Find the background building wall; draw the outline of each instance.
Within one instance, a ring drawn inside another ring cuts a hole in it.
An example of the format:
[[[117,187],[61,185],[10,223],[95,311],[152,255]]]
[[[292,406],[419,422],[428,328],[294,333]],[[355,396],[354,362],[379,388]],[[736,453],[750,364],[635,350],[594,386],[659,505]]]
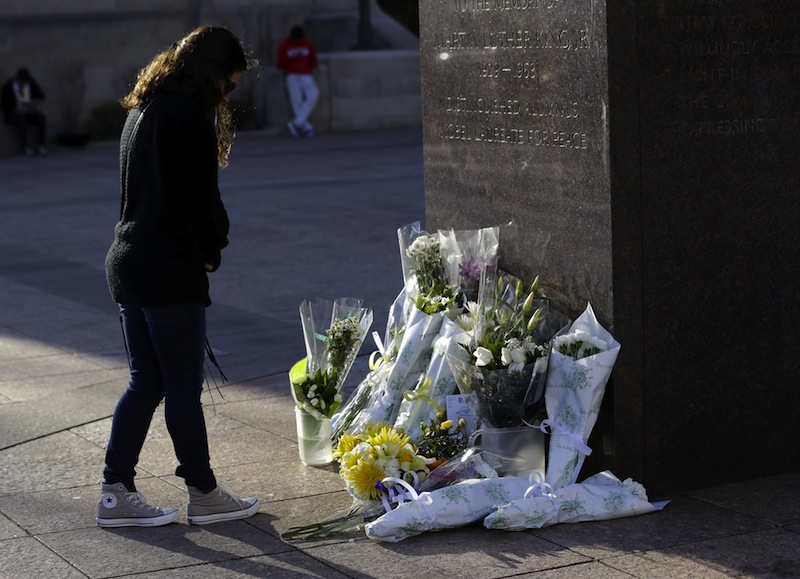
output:
[[[83,0],[76,2],[41,0],[34,2],[0,0],[0,78],[6,80],[21,66],[28,67],[44,89],[51,137],[66,133],[92,132],[94,138],[114,138],[120,111],[116,103],[135,81],[136,72],[156,54],[195,26],[209,23],[226,25],[240,37],[260,66],[245,77],[233,100],[239,112],[240,129],[283,129],[288,112],[282,79],[274,67],[276,48],[294,24],[303,24],[321,52],[323,64],[317,74],[322,88],[335,87],[337,95],[347,93],[339,85],[346,84],[351,91],[359,86],[370,92],[373,103],[359,111],[337,103],[329,91],[314,118],[322,131],[384,127],[383,110],[399,124],[418,124],[422,116],[418,107],[403,105],[402,109],[413,112],[404,119],[397,119],[397,110],[389,100],[419,98],[418,66],[408,74],[408,51],[418,51],[418,39],[381,11],[374,0],[370,6],[375,37],[385,50],[351,51],[358,41],[358,0],[280,0]],[[407,86],[397,89],[396,80],[353,82],[352,76],[342,84],[330,76],[340,70],[349,75],[360,68],[367,77],[394,75],[389,52],[406,51],[399,58]],[[357,113],[350,121],[344,115],[334,120],[325,115],[343,115],[350,111]],[[376,86],[389,86],[394,82],[395,90],[375,91]],[[343,67],[328,64],[342,60],[351,64]],[[334,55],[342,51],[350,54],[345,59]]]

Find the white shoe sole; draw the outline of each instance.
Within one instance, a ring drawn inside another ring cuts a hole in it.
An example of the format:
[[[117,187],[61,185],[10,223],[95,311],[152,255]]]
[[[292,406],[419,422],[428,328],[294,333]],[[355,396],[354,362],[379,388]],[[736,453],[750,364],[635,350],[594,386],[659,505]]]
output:
[[[224,521],[234,520],[246,518],[255,514],[260,509],[260,502],[256,499],[254,503],[248,508],[241,510],[220,513],[216,513],[205,515],[187,516],[187,520],[190,525],[201,525]],[[243,499],[246,501],[250,499]]]
[[[174,509],[169,512],[165,512],[162,516],[155,517],[129,518],[117,518],[113,519],[96,517],[97,526],[104,527],[128,527],[132,526],[143,527],[150,527],[166,525],[176,520],[179,514],[177,509]]]

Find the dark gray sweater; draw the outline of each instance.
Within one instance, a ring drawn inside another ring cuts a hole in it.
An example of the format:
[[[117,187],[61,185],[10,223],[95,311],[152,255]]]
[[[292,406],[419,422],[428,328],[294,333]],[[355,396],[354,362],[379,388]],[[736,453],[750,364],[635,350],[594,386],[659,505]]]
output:
[[[196,302],[210,305],[205,264],[210,262],[216,270],[220,262],[220,250],[226,246],[229,223],[218,189],[217,139],[212,121],[196,99],[182,93],[164,91],[138,109],[131,110],[122,131],[120,143],[121,191],[120,221],[115,227],[115,239],[106,257],[106,276],[111,295],[116,302],[147,307],[154,307]]]

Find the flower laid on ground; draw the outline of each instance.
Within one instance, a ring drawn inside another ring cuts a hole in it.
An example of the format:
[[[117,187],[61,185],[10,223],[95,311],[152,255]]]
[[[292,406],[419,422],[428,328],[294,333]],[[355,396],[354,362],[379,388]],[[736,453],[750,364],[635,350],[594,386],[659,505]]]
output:
[[[441,462],[450,459],[467,447],[468,441],[468,435],[466,431],[466,423],[462,417],[455,424],[453,420],[445,420],[443,413],[439,413],[427,424],[421,424],[423,436],[419,444],[419,453],[431,459]]]
[[[398,504],[413,497],[408,490],[419,486],[430,472],[424,457],[419,454],[402,429],[394,428],[385,423],[374,422],[365,424],[361,430],[352,434],[347,432],[341,437],[333,453],[334,459],[340,462],[340,476],[344,480],[346,488],[354,500],[353,506],[344,514],[326,519],[321,522],[291,527],[280,536],[285,539],[326,537],[332,534],[355,530],[392,509]]]
[[[537,529],[561,523],[572,523],[613,519],[644,514],[663,509],[667,502],[650,503],[643,486],[629,478],[622,482],[609,471],[604,471],[586,479],[580,484],[574,484],[555,490],[546,483],[540,482],[532,484],[523,496],[499,507],[487,516],[483,523],[486,528],[491,529],[516,530]]]
[[[340,441],[334,452],[334,458],[340,462],[340,476],[343,480],[348,491],[356,500],[367,501],[378,499],[389,495],[389,490],[383,481],[387,478],[402,480],[416,487],[423,481],[429,470],[424,457],[418,453],[416,448],[402,429],[394,428],[385,424],[373,424],[366,424],[364,430],[352,434],[346,433]]]
[[[342,386],[360,348],[372,321],[372,311],[368,308],[362,308],[360,300],[344,298],[333,302],[319,299],[313,302],[305,301],[299,306],[306,345],[307,357],[297,363],[289,373],[292,395],[298,407],[320,419],[331,417],[342,402]]]

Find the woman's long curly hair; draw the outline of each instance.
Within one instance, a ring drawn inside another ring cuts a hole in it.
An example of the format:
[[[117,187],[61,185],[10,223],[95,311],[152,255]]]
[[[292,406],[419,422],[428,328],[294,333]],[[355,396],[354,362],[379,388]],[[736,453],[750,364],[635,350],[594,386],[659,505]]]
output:
[[[231,113],[223,98],[223,84],[233,72],[246,72],[252,65],[246,56],[240,40],[229,29],[219,26],[207,25],[195,29],[182,39],[154,57],[152,61],[139,72],[136,83],[130,93],[121,100],[121,104],[128,110],[138,107],[159,93],[167,90],[184,92],[194,97],[211,113],[215,113],[218,138],[218,161],[221,167],[226,167],[232,143],[231,136]]]

